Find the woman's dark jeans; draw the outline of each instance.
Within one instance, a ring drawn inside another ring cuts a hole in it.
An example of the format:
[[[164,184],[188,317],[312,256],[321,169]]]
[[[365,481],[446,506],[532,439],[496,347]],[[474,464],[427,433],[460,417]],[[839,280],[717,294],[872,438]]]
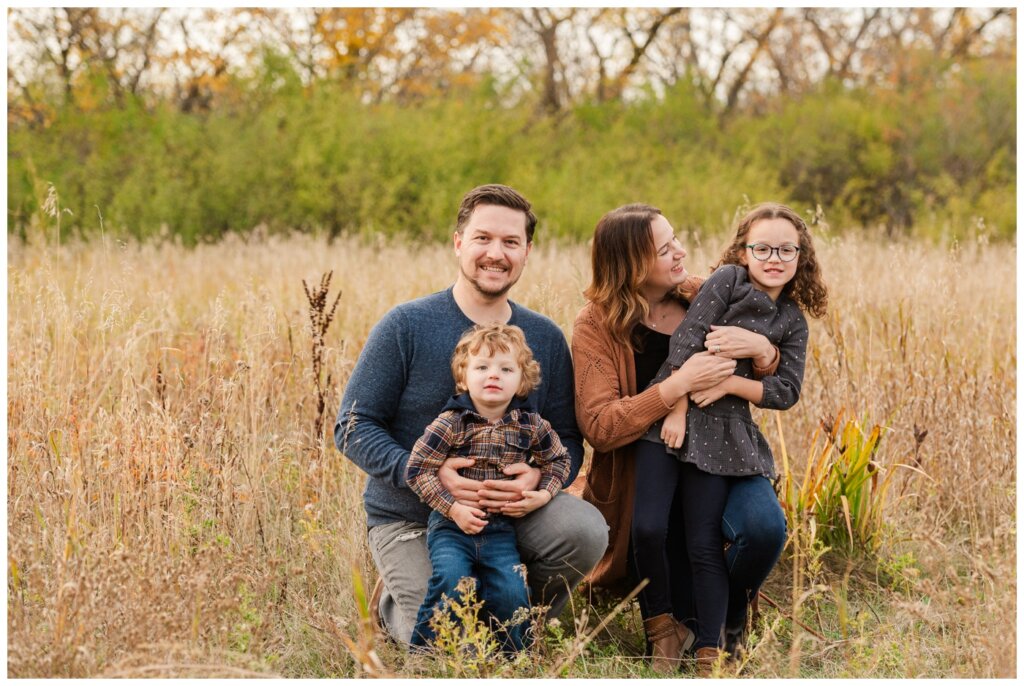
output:
[[[635,443],[636,480],[629,560],[634,580],[649,578],[650,582],[639,595],[642,616],[647,618],[670,611],[679,621],[695,619],[692,581],[682,521],[682,498],[676,498],[682,463],[666,453],[661,445],[642,440]],[[726,617],[726,630],[741,628],[745,622],[748,602],[756,593],[778,560],[786,539],[785,517],[770,481],[763,476],[733,477],[722,518],[722,536],[730,545],[725,554],[725,562],[729,577],[729,605]],[[665,507],[669,509],[669,517],[664,517]]]
[[[529,590],[527,586],[525,567],[521,562],[516,543],[515,529],[507,516],[491,515],[489,522],[481,533],[473,535],[462,532],[457,525],[434,510],[428,521],[427,542],[432,568],[426,597],[419,610],[411,642],[415,646],[424,646],[433,641],[435,635],[430,623],[436,605],[440,603],[442,594],[458,601],[456,586],[462,577],[473,577],[476,581],[477,597],[484,601],[484,610],[489,616],[492,629],[511,620],[516,610],[521,607],[530,608]],[[497,631],[505,653],[523,650],[528,621]]]
[[[634,451],[635,469],[635,489],[630,541],[630,565],[636,580],[648,579],[648,583],[641,591],[638,597],[642,616],[646,619],[674,611],[674,593],[681,568],[687,568],[687,587],[689,583],[688,561],[685,546],[680,546],[678,541],[669,545],[669,533],[681,528],[681,517],[674,509],[674,503],[682,500],[675,497],[679,487],[681,462],[665,451],[664,445],[641,440],[636,442]]]
[[[731,544],[725,555],[730,582],[730,599],[726,622],[726,629],[740,629],[746,622],[747,603],[753,598],[777,562],[785,544],[787,533],[785,516],[771,482],[764,476],[734,477],[731,486],[722,520],[722,536]]]

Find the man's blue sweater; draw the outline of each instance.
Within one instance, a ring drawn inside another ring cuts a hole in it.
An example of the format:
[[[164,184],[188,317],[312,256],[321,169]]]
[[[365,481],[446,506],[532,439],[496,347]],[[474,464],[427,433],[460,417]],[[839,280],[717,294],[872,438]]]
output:
[[[451,356],[462,334],[474,324],[458,307],[451,288],[443,291],[393,307],[373,328],[345,388],[334,431],[336,447],[368,475],[363,499],[369,527],[396,521],[426,523],[431,510],[407,486],[405,472],[411,449],[456,390],[450,367]],[[569,452],[572,464],[566,486],[574,480],[583,460],[583,445],[575,417],[573,371],[569,349],[561,330],[548,318],[510,301],[512,314],[508,324],[519,326],[542,370],[542,381],[530,395],[530,402],[552,426]]]

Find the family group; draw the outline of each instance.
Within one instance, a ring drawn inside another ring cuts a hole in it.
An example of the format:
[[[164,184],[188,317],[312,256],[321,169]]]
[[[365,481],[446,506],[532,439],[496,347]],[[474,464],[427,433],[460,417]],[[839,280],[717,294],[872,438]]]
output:
[[[461,580],[469,577],[505,652],[521,651],[532,643],[530,607],[557,618],[580,581],[625,593],[646,581],[638,595],[651,668],[665,675],[693,666],[699,675],[743,649],[751,606],[786,542],[785,519],[772,485],[776,474],[772,451],[751,415],[750,406],[785,411],[799,400],[809,333],[806,316],[822,317],[828,298],[808,227],[798,212],[778,203],[759,203],[740,218],[714,272],[705,278],[687,273],[685,249],[668,219],[654,206],[633,203],[605,213],[593,231],[591,279],[569,343],[554,321],[508,298],[529,260],[538,219],[526,198],[508,186],[489,184],[466,193],[457,212],[453,243],[459,271],[451,288],[394,307],[373,328],[347,383],[334,430],[336,446],[367,475],[364,497],[369,546],[379,577],[370,608],[384,632],[414,650],[429,650],[437,623]],[[584,470],[584,439],[593,449]]]

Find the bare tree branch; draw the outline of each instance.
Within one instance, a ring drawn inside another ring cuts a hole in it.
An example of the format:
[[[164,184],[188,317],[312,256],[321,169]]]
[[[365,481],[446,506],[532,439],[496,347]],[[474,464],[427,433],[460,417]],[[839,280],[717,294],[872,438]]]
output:
[[[1010,8],[997,8],[986,19],[981,22],[972,30],[963,36],[953,47],[951,51],[951,57],[955,58],[965,55],[972,44],[986,27],[992,22],[1001,16],[1007,15],[1011,12]]]
[[[737,102],[739,93],[745,84],[752,68],[766,44],[771,34],[783,16],[783,8],[776,8],[763,30],[756,37],[756,42],[754,48],[745,65],[734,80],[728,92],[725,108],[725,113],[729,113],[734,109]]]

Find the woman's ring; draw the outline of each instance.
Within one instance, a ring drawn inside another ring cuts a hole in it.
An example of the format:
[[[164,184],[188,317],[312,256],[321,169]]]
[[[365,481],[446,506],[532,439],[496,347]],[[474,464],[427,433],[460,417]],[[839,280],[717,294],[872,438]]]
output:
[[[720,353],[721,351],[721,347],[720,345],[716,345],[715,347],[715,351],[716,353]]]

